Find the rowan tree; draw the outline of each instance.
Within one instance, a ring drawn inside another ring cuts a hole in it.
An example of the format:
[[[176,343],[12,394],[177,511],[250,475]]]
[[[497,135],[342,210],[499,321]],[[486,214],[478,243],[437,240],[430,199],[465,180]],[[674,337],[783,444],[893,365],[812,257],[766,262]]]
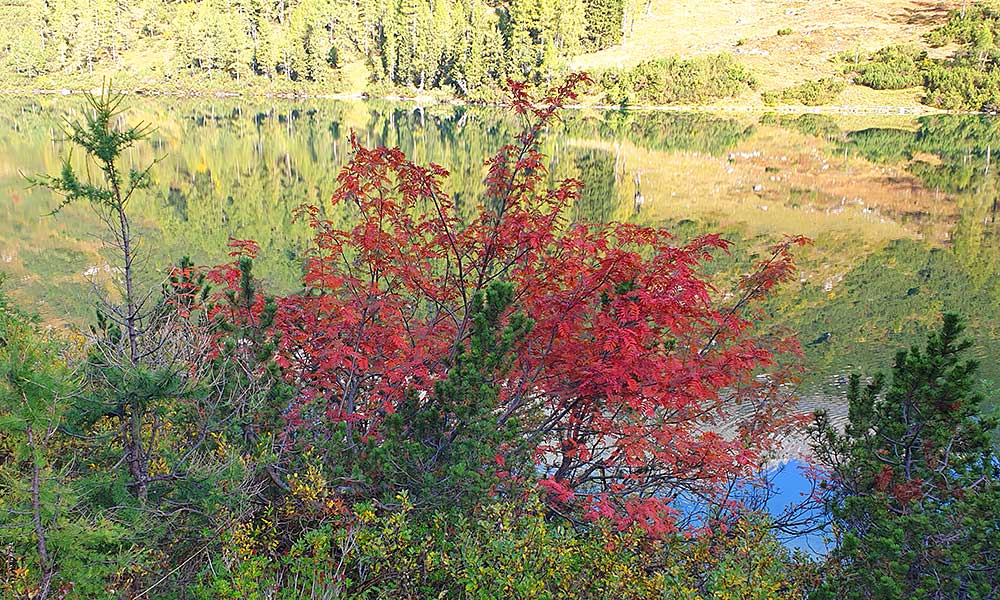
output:
[[[728,242],[711,234],[680,245],[663,229],[633,225],[570,223],[570,209],[582,185],[571,179],[545,190],[546,166],[539,139],[586,76],[575,76],[536,102],[521,85],[512,83],[511,110],[525,120],[524,132],[487,162],[482,210],[471,222],[462,223],[442,186],[448,171],[438,165],[420,166],[408,160],[398,148],[364,148],[354,139],[354,157],[339,175],[333,203],[353,209],[354,227],[340,228],[313,205],[300,210],[316,234],[300,293],[278,299],[272,330],[278,363],[297,392],[285,411],[285,443],[307,451],[337,477],[336,488],[346,497],[391,497],[402,487],[418,502],[453,473],[433,483],[417,477],[390,480],[385,469],[366,468],[374,448],[405,430],[413,432],[405,457],[420,456],[422,474],[443,473],[442,464],[456,460],[477,477],[493,477],[495,493],[509,493],[540,478],[552,511],[578,522],[606,518],[625,528],[638,526],[658,535],[674,528],[673,499],[682,494],[717,499],[720,485],[758,466],[789,419],[777,354],[794,348],[787,340],[755,334],[753,304],[792,272],[790,247],[805,240],[787,239],[744,282],[734,304],[721,302],[699,268]],[[457,459],[447,449],[472,429],[495,446]],[[737,406],[747,415],[735,435],[726,438],[713,429]],[[482,300],[508,287],[510,302],[504,309]],[[481,344],[486,338],[505,340],[484,356]],[[476,324],[487,309],[491,334]],[[515,324],[520,318],[531,322],[531,330]]]

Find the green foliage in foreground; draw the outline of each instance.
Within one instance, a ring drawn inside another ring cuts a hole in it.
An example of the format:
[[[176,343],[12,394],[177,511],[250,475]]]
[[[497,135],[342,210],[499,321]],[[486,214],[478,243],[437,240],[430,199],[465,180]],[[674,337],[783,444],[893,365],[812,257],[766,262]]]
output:
[[[304,457],[280,459],[256,432],[279,428],[280,419],[265,407],[251,412],[234,408],[228,425],[214,430],[197,466],[142,504],[125,490],[126,470],[102,459],[105,435],[98,423],[82,435],[73,432],[72,406],[83,387],[68,344],[55,339],[0,296],[0,564],[4,569],[0,595],[5,598],[152,598],[156,599],[335,598],[761,598],[802,598],[815,573],[809,562],[793,555],[776,540],[765,518],[752,515],[710,535],[653,542],[638,533],[614,531],[601,524],[576,530],[551,516],[535,497],[497,499],[490,490],[465,488],[460,496],[476,502],[459,507],[443,489],[433,512],[417,507],[406,491],[349,507],[341,501],[344,477]],[[516,328],[492,340],[491,308],[508,302],[500,291],[484,302],[477,341],[439,392],[444,400],[456,393],[485,393],[490,387],[474,384],[477,362],[497,359]],[[247,394],[240,348],[227,343],[221,361],[233,366],[221,395]],[[456,445],[452,466],[486,446],[469,441]],[[172,423],[173,434],[196,433],[197,424],[182,419]],[[279,469],[288,487],[273,486],[268,469]],[[245,340],[256,334],[241,327],[231,334]],[[170,450],[167,438],[151,447],[152,452]],[[381,456],[385,466],[399,465],[397,457]],[[236,307],[246,306],[243,299],[233,298]],[[433,422],[421,430],[434,434]],[[251,285],[246,303],[255,300]]]
[[[73,581],[79,597],[96,597],[135,559],[128,554],[130,525],[122,519],[109,519],[92,497],[94,478],[88,475],[89,466],[80,462],[77,453],[81,444],[64,433],[74,397],[80,393],[80,379],[65,359],[66,348],[26,314],[14,308],[0,290],[0,573],[0,595],[4,598],[31,598],[30,589],[58,591],[61,581]]]
[[[757,80],[750,70],[741,64],[731,55],[723,53],[714,55],[689,59],[675,57],[647,61],[629,69],[607,71],[601,77],[599,83],[609,103],[620,105],[656,105],[682,103],[696,104],[739,95],[756,87]]]
[[[843,434],[820,412],[813,430],[817,460],[832,471],[825,502],[839,539],[823,586],[813,595],[818,598],[994,598],[1000,591],[1000,516],[995,512],[1000,503],[1000,463],[993,451],[991,433],[997,423],[982,416],[981,407],[985,399],[975,384],[976,362],[962,358],[972,343],[959,340],[963,329],[956,315],[945,315],[940,332],[929,336],[925,349],[915,348],[897,353],[890,381],[878,374],[864,387],[856,374],[848,390],[849,422]]]
[[[482,470],[482,465],[490,464],[503,446],[517,444],[517,429],[512,423],[500,430],[493,424],[499,405],[500,390],[490,377],[495,373],[507,374],[512,364],[512,347],[530,331],[533,323],[521,313],[511,314],[507,323],[500,322],[513,302],[514,288],[508,283],[494,283],[472,299],[471,326],[468,347],[459,349],[450,367],[447,378],[437,383],[428,403],[412,395],[387,419],[385,435],[379,439],[371,439],[363,452],[359,472],[379,473],[380,479],[368,495],[387,499],[409,490],[416,505],[425,510],[440,507],[470,510],[487,497],[497,481],[491,470]],[[349,462],[350,451],[339,449],[334,452],[343,462]]]
[[[384,510],[360,504],[302,535],[287,550],[276,555],[269,547],[268,532],[247,527],[234,530],[221,555],[214,557],[195,590],[195,598],[227,600],[250,598],[368,598],[421,599],[425,598],[610,599],[793,598],[802,598],[813,573],[799,557],[793,556],[775,540],[765,519],[753,518],[740,522],[729,533],[689,540],[681,536],[653,544],[630,532],[616,532],[600,526],[581,532],[545,521],[542,505],[535,500],[490,503],[471,513],[441,512],[428,519],[417,519],[406,495],[400,495],[392,509]]]

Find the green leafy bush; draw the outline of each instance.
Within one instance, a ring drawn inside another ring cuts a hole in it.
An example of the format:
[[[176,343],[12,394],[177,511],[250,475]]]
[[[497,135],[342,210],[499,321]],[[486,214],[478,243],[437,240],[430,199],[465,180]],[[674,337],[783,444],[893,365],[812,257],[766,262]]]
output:
[[[845,81],[838,78],[826,78],[817,80],[810,80],[784,90],[781,95],[782,100],[789,102],[797,102],[809,106],[815,106],[827,104],[834,100],[846,87]]]
[[[926,60],[927,54],[915,47],[901,45],[884,48],[873,55],[870,61],[858,67],[855,82],[877,90],[900,89],[918,86],[923,83],[922,62]]]
[[[949,110],[980,110],[995,111],[1000,105],[1000,70],[983,71],[967,66],[952,66],[937,64],[930,67],[926,73],[926,93],[925,102],[930,105]]]
[[[897,352],[890,379],[879,373],[863,386],[859,375],[852,375],[848,395],[850,420],[842,433],[823,412],[818,413],[813,431],[815,457],[831,472],[830,482],[823,484],[825,504],[838,533],[838,544],[831,556],[831,569],[815,598],[994,598],[1000,586],[994,570],[1000,561],[1000,531],[995,510],[1000,500],[1000,472],[990,435],[996,424],[981,413],[986,400],[976,383],[978,363],[964,356],[972,343],[961,339],[963,327],[957,315],[945,314],[940,332],[929,336],[925,347]]]
[[[855,73],[854,82],[878,90],[907,88],[922,85],[926,87],[925,104],[949,110],[996,111],[1000,106],[1000,47],[996,42],[1000,33],[1000,8],[987,4],[977,4],[964,10],[951,11],[946,23],[925,36],[929,44],[938,47],[956,43],[961,47],[949,59],[929,60],[926,53],[915,47],[902,45],[886,47],[863,59],[860,53],[838,55],[837,60],[846,63],[844,73]]]
[[[617,105],[640,104],[656,105],[682,103],[701,103],[725,97],[733,97],[756,87],[757,81],[753,73],[731,55],[724,53],[686,60],[675,57],[644,62],[630,69],[606,71],[599,82],[609,102]]]
[[[37,320],[10,305],[5,294],[0,289],[0,524],[0,598],[37,598],[75,592],[77,598],[101,597],[106,585],[128,578],[150,553],[133,546],[131,524],[123,513],[109,519],[109,511],[94,511],[94,515],[78,510],[79,503],[94,502],[93,491],[100,477],[86,469],[74,469],[78,460],[88,460],[83,451],[87,444],[58,435],[68,422],[69,399],[79,393],[80,381],[67,361],[70,345],[42,329]]]
[[[950,58],[927,66],[925,74],[927,94],[924,101],[929,105],[952,110],[980,110],[993,111],[1000,107],[1000,45],[996,44],[1000,36],[1000,8],[994,4],[978,3],[964,11],[956,10],[951,12],[947,23],[928,34],[928,42],[936,46],[959,44],[963,47]]]
[[[964,10],[957,9],[950,12],[946,23],[927,34],[926,39],[929,44],[936,47],[941,47],[951,43],[968,44],[981,43],[985,41],[985,32],[989,31],[995,33],[1000,26],[1000,7],[994,3],[980,2],[968,7]]]

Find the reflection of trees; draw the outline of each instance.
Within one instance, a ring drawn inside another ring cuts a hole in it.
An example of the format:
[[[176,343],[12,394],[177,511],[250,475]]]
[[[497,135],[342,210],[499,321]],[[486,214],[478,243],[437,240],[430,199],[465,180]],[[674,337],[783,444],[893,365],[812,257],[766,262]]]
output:
[[[187,254],[200,264],[223,260],[228,237],[253,238],[261,244],[260,272],[280,288],[291,289],[298,280],[300,260],[310,238],[306,226],[293,220],[293,210],[303,202],[321,206],[327,217],[346,223],[352,219],[346,208],[333,215],[327,202],[335,187],[338,170],[350,156],[349,136],[353,131],[361,144],[398,146],[419,163],[436,162],[452,171],[447,185],[464,214],[472,214],[481,198],[484,161],[518,130],[519,122],[501,110],[437,107],[427,110],[387,104],[327,102],[311,107],[285,104],[257,105],[233,101],[181,101],[171,107],[152,101],[134,101],[127,117],[155,123],[155,135],[128,158],[135,164],[163,157],[153,172],[153,188],[135,202],[146,230],[150,269],[160,268]],[[87,237],[97,224],[85,209],[53,219],[38,219],[54,205],[50,195],[25,189],[18,172],[49,172],[58,168],[59,145],[51,142],[60,114],[71,114],[80,103],[33,98],[9,104],[0,116],[0,181],[7,193],[25,200],[0,217],[0,238],[29,250],[43,244],[75,249],[80,262],[65,273],[44,272],[52,261],[38,261],[41,252],[19,252],[27,272],[85,289],[80,273],[101,261]],[[620,201],[613,184],[613,159],[599,152],[582,150],[562,142],[562,133],[545,138],[543,151],[552,158],[550,178],[575,177],[592,184],[577,208],[579,218],[595,219],[612,218]],[[85,309],[78,306],[65,309],[78,315]],[[83,293],[69,295],[82,303]]]
[[[958,193],[972,191],[991,181],[995,182],[1000,175],[992,163],[995,153],[1000,146],[1000,120],[986,116],[941,115],[922,119],[912,151],[933,154],[941,160],[940,164],[921,164],[921,176],[929,186],[939,187],[945,191]]]
[[[829,140],[835,139],[842,136],[842,131],[833,118],[828,115],[819,114],[785,115],[780,115],[773,113],[769,113],[762,116],[760,120],[761,124],[773,124],[798,131],[806,135],[811,135]]]
[[[916,136],[914,132],[906,130],[894,129],[874,128],[852,132],[846,135],[846,142],[842,143],[841,147],[872,162],[886,164],[895,164],[912,158],[913,146]]]
[[[588,183],[581,193],[581,197],[572,210],[572,220],[579,222],[606,222],[627,219],[628,214],[622,215],[620,209],[624,205],[619,199],[616,183],[614,158],[610,153],[596,150],[581,150],[574,159],[575,177]]]
[[[640,111],[609,111],[597,116],[590,113],[579,113],[569,114],[565,117],[568,131],[577,137],[600,139],[627,139],[637,146],[652,150],[669,151],[678,150],[699,152],[719,156],[753,134],[754,128],[733,119],[695,113],[648,112]]]
[[[882,163],[896,163],[911,159],[909,169],[923,181],[926,187],[952,193],[959,193],[972,190],[989,181],[995,181],[1000,175],[993,162],[1000,143],[1000,120],[989,116],[937,115],[920,119],[920,127],[916,131],[874,128],[848,133],[842,143],[842,147],[873,162]],[[935,160],[931,161],[921,158],[920,154],[933,155]]]
[[[959,197],[960,218],[952,233],[955,255],[971,275],[976,283],[989,291],[994,305],[1000,304],[1000,224],[997,220],[998,204],[1000,197],[1000,182],[995,179],[988,182],[984,181],[978,189]]]
[[[938,115],[919,119],[920,127],[915,131],[892,129],[868,129],[846,134],[842,147],[873,162],[895,164],[907,161],[907,169],[921,181],[925,187],[954,195],[957,203],[958,219],[952,231],[951,239],[955,256],[971,277],[973,283],[986,289],[995,303],[1000,301],[1000,225],[997,221],[997,207],[1000,194],[1000,171],[995,163],[1000,143],[1000,120],[988,116]]]

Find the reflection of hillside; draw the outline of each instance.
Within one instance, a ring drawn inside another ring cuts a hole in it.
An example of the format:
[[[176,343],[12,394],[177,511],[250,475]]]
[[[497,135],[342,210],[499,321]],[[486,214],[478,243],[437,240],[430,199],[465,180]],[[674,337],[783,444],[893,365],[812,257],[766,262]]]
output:
[[[993,349],[1000,336],[1000,306],[987,288],[971,277],[955,255],[943,249],[935,249],[914,241],[898,241],[865,258],[844,275],[843,279],[831,291],[816,285],[803,285],[794,306],[785,307],[785,315],[792,322],[804,341],[825,339],[806,348],[807,355],[820,370],[827,373],[890,364],[893,349],[917,344],[936,324],[941,310],[955,311],[969,319],[969,333],[977,344],[977,352],[983,364],[981,376],[995,380],[1000,376],[1000,363]]]
[[[948,199],[943,203],[952,207],[955,217],[941,241],[953,247],[955,255],[975,282],[988,287],[995,301],[1000,301],[1000,229],[997,217],[1000,200],[1000,172],[995,164],[995,154],[1000,145],[1000,120],[984,116],[941,115],[919,119],[919,128],[914,131],[891,129],[869,129],[847,134],[843,143],[844,149],[880,163],[900,165],[919,179],[924,187]]]
[[[815,237],[837,231],[863,232],[863,240],[877,241],[912,235],[906,228],[853,202],[844,203],[842,190],[849,189],[852,181],[867,185],[855,170],[842,173],[823,168],[828,162],[817,150],[808,148],[798,139],[781,139],[780,130],[770,131],[764,129],[749,139],[733,144],[730,151],[717,156],[689,150],[658,151],[641,148],[630,142],[575,138],[572,143],[582,148],[599,149],[615,155],[620,180],[619,195],[624,200],[630,199],[634,191],[633,177],[637,173],[642,173],[642,187],[646,202],[639,218],[645,222],[698,217],[711,219],[724,226],[738,224],[748,227],[755,233],[801,233]],[[875,178],[868,184],[873,196],[893,196],[897,190],[882,188],[880,178]]]
[[[781,120],[780,125],[826,141],[830,157],[842,156],[845,164],[853,157],[887,173],[895,185],[905,180],[909,192],[878,202],[879,209],[948,251],[912,242],[895,242],[847,271],[834,290],[803,286],[801,301],[789,309],[804,340],[827,338],[826,342],[806,349],[826,370],[850,364],[865,365],[888,359],[879,355],[880,346],[916,343],[942,310],[954,310],[971,319],[984,364],[983,375],[995,380],[1000,374],[997,357],[989,352],[1000,335],[996,325],[1000,322],[1000,227],[997,220],[1000,173],[996,168],[994,154],[1000,143],[1000,120],[982,116],[943,115],[922,118],[910,128],[872,126],[853,131],[839,128],[836,123],[801,117]]]
[[[866,129],[853,132],[842,129],[840,121],[813,114],[800,117],[770,119],[713,149],[664,145],[662,151],[643,148],[624,140],[576,139],[577,146],[613,152],[620,174],[619,197],[625,202],[632,192],[630,173],[641,172],[646,201],[639,219],[652,222],[667,222],[684,237],[719,228],[738,241],[735,257],[721,257],[712,268],[731,277],[753,259],[743,248],[757,248],[784,233],[800,233],[814,238],[816,246],[800,253],[802,277],[770,305],[799,334],[815,373],[829,374],[849,366],[870,368],[886,363],[885,348],[917,341],[936,322],[941,309],[957,310],[977,323],[977,342],[984,353],[1000,336],[996,269],[1000,262],[995,214],[996,187],[980,177],[973,187],[966,176],[947,186],[932,186],[927,174],[969,174],[969,162],[979,155],[978,172],[985,172],[986,144],[981,152],[954,139],[969,132],[968,126],[931,119],[912,124],[913,129]],[[984,354],[985,377],[1000,375],[995,357]],[[954,131],[936,149],[933,132]]]

